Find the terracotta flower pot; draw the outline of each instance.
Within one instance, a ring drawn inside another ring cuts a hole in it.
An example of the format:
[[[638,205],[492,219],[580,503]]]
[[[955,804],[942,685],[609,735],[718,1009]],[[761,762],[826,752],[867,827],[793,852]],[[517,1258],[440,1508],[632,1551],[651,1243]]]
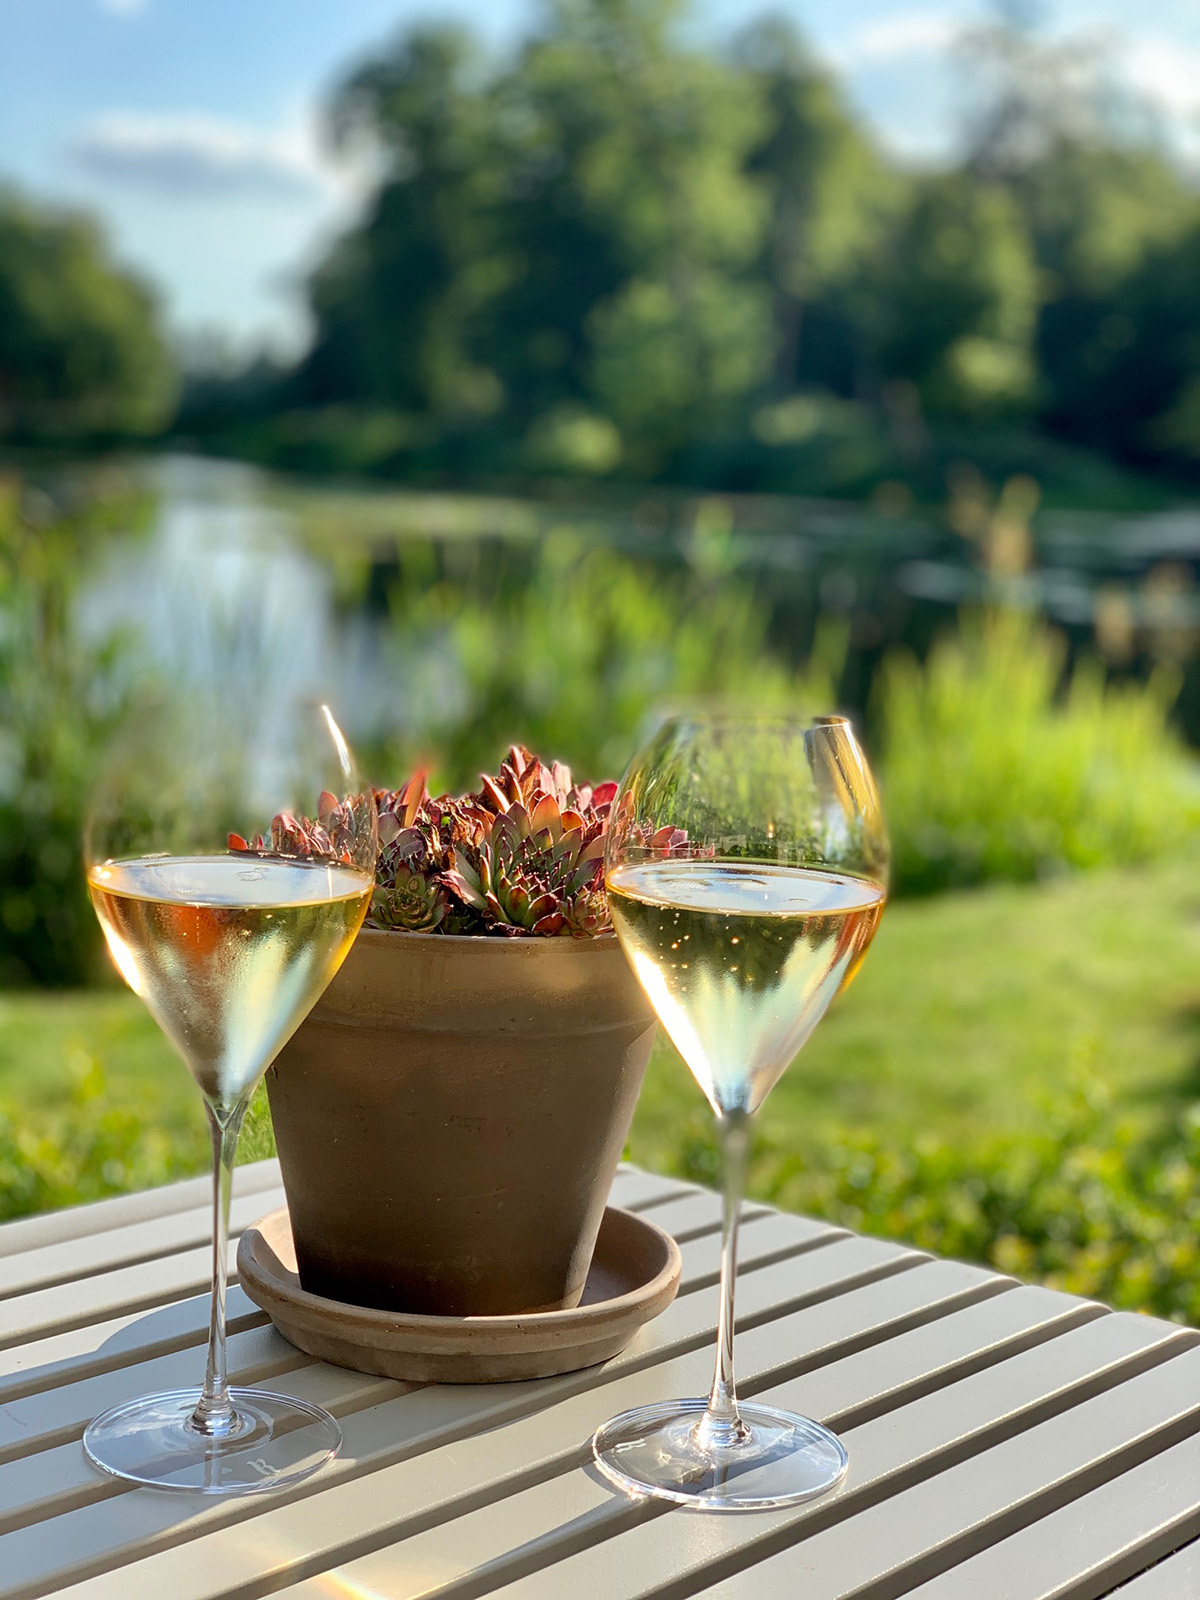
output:
[[[456,937],[363,930],[340,972],[268,1073],[268,1091],[303,1288],[311,1292],[363,1306],[442,1315],[488,1315],[571,1307],[579,1301],[613,1175],[625,1141],[654,1035],[655,1018],[612,936],[593,939]]]

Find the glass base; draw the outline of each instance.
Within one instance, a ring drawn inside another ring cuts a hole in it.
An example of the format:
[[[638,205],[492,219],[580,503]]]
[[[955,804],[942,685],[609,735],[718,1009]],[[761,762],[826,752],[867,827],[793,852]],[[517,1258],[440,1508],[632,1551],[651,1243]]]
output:
[[[734,1444],[716,1447],[700,1438],[698,1427],[707,1410],[704,1399],[674,1401],[628,1411],[607,1422],[593,1437],[593,1456],[604,1475],[627,1493],[661,1498],[707,1510],[760,1510],[792,1505],[820,1496],[835,1487],[847,1472],[848,1459],[844,1446],[834,1434],[812,1419],[751,1403],[739,1407],[746,1435]]]
[[[109,1474],[148,1487],[215,1495],[234,1495],[275,1491],[302,1481],[335,1456],[342,1442],[341,1428],[332,1416],[305,1401],[262,1390],[235,1388],[229,1392],[236,1416],[235,1431],[219,1439],[202,1434],[189,1423],[202,1391],[198,1389],[170,1391],[126,1402],[96,1417],[82,1436],[85,1453],[93,1464]]]

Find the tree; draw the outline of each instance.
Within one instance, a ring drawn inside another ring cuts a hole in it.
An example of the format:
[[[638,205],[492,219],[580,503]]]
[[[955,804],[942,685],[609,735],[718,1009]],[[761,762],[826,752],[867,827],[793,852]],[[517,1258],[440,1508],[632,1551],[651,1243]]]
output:
[[[1058,425],[1117,455],[1146,461],[1170,455],[1193,466],[1200,461],[1200,275],[1200,218],[1180,239],[1151,249],[1111,295],[1093,302],[1091,326],[1071,364],[1069,388],[1060,375],[1059,404],[1063,409]]]
[[[776,389],[784,394],[802,383],[821,383],[847,394],[855,389],[862,354],[855,324],[855,287],[903,200],[905,185],[887,166],[845,104],[834,79],[816,64],[791,25],[779,17],[754,23],[734,41],[734,58],[756,88],[764,109],[762,128],[748,156],[747,169],[766,189],[771,213],[757,270],[771,286],[773,309],[773,376]]]
[[[971,76],[975,111],[968,125],[966,171],[975,178],[1004,186],[1022,215],[1038,265],[1041,305],[1036,341],[1044,420],[1057,430],[1125,454],[1146,446],[1141,424],[1165,405],[1171,356],[1167,350],[1135,352],[1141,323],[1174,327],[1183,308],[1168,313],[1165,302],[1177,301],[1171,263],[1200,221],[1200,197],[1167,155],[1154,112],[1129,91],[1114,86],[1103,51],[1095,45],[1044,40],[1028,18],[1002,16],[996,23],[967,34],[962,47]]]
[[[744,165],[761,123],[757,96],[735,70],[677,42],[677,0],[551,0],[541,25],[509,68],[488,70],[458,31],[419,30],[355,75],[339,97],[336,116],[343,135],[367,139],[384,170],[383,182],[366,220],[337,245],[312,284],[317,337],[301,376],[302,392],[313,399],[380,399],[442,419],[488,415],[494,428],[521,442],[561,438],[563,415],[605,419],[630,463],[655,471],[686,441],[721,422],[766,376],[769,362],[768,293],[754,272],[767,215],[762,195]]]
[[[167,421],[175,389],[174,367],[158,327],[154,298],[141,283],[112,264],[97,226],[83,216],[42,212],[11,194],[0,193],[0,436],[40,437],[70,434],[150,433]]]
[[[914,382],[924,405],[932,411],[976,415],[1027,406],[1032,398],[1035,374],[1031,345],[1037,312],[1037,276],[1031,246],[1015,204],[1002,186],[979,182],[960,172],[924,177],[914,183],[912,199],[874,270],[873,350],[882,377]]]
[[[759,99],[734,68],[681,44],[675,32],[682,8],[677,0],[554,0],[545,32],[533,42],[519,68],[542,140],[559,153],[560,166],[538,200],[553,192],[559,209],[569,202],[593,234],[604,240],[609,280],[583,317],[573,338],[582,358],[577,367],[585,398],[616,423],[623,437],[627,462],[654,471],[691,440],[722,424],[767,376],[770,352],[767,289],[754,272],[767,220],[763,197],[744,167],[761,126]],[[525,210],[527,260],[544,295],[538,221],[545,204]]]
[[[724,52],[699,48],[684,30],[687,0],[545,0],[537,23],[509,58],[486,57],[460,28],[426,26],[409,32],[349,78],[333,108],[343,143],[365,145],[379,178],[365,216],[331,251],[311,282],[316,340],[295,381],[300,401],[325,406],[334,455],[347,429],[357,434],[344,453],[447,471],[615,472],[641,477],[754,472],[751,436],[785,443],[775,426],[793,400],[809,412],[826,389],[865,435],[878,427],[866,400],[919,401],[925,411],[983,419],[1022,414],[1114,451],[1175,450],[1195,432],[1200,387],[1187,388],[1188,335],[1173,354],[1142,339],[1187,323],[1186,242],[1200,222],[1200,201],[1166,156],[1144,107],[1111,87],[1095,51],[1042,39],[1018,0],[960,45],[973,98],[962,160],[940,172],[915,174],[887,161],[789,25],[773,19],[746,28]]]
[[[455,27],[421,27],[404,37],[394,49],[357,71],[339,92],[332,113],[341,145],[368,145],[383,178],[365,219],[337,243],[312,279],[311,300],[318,333],[298,379],[303,398],[319,400],[366,399],[446,417],[492,410],[497,400],[494,377],[479,370],[473,356],[473,319],[494,289],[494,257],[488,211],[496,187],[498,162],[490,124],[490,96],[475,82],[479,64],[469,35]]]

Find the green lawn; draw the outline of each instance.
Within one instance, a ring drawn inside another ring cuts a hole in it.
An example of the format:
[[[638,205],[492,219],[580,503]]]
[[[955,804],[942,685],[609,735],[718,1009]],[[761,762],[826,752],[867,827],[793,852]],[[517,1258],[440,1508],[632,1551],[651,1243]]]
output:
[[[1151,871],[1104,874],[1037,887],[1005,886],[890,906],[864,969],[776,1089],[761,1117],[761,1132],[777,1141],[818,1138],[823,1130],[850,1126],[888,1131],[900,1139],[932,1133],[952,1139],[1029,1126],[1042,1115],[1042,1097],[1086,1074],[1110,1088],[1118,1104],[1157,1120],[1200,1091],[1200,880],[1170,867]],[[202,1168],[208,1154],[199,1102],[183,1068],[133,995],[116,989],[90,993],[19,993],[0,997],[0,1100],[32,1125],[49,1125],[71,1105],[83,1075],[98,1063],[111,1099],[168,1132],[185,1159]],[[656,1168],[677,1165],[685,1136],[708,1127],[708,1110],[671,1047],[660,1038],[646,1081],[632,1139],[632,1158]]]
[[[1030,1127],[1043,1116],[1044,1098],[1085,1076],[1110,1091],[1118,1107],[1157,1121],[1200,1090],[1200,878],[1171,867],[1101,875],[1033,887],[1005,885],[890,906],[859,977],[830,1013],[775,1090],[759,1119],[762,1134],[781,1142],[850,1126],[889,1132],[899,1139],[932,1133],[950,1140]],[[654,1168],[678,1160],[681,1119],[703,1126],[707,1113],[674,1052],[660,1044],[650,1068],[635,1127],[632,1156]]]
[[[1194,1156],[1200,1153],[1200,882],[1189,869],[1174,867],[1071,879],[1039,887],[1001,886],[891,907],[863,971],[775,1091],[760,1120],[761,1151],[751,1186],[781,1203],[823,1210],[848,1222],[1134,1304],[1200,1317],[1200,1181]],[[188,1078],[132,995],[113,992],[7,995],[0,1003],[0,1134],[0,1216],[203,1169],[208,1150],[198,1099]],[[706,1178],[714,1173],[711,1120],[702,1098],[669,1046],[659,1041],[630,1140],[633,1160]],[[243,1155],[251,1159],[269,1148],[261,1110]],[[41,1162],[37,1184],[26,1183],[22,1163]]]
[[[115,989],[93,992],[24,991],[0,995],[0,1100],[33,1119],[50,1116],[69,1102],[82,1079],[98,1061],[104,1072],[112,1096],[141,1108],[184,1138],[194,1122],[202,1127],[188,1076],[139,1002],[126,989]]]

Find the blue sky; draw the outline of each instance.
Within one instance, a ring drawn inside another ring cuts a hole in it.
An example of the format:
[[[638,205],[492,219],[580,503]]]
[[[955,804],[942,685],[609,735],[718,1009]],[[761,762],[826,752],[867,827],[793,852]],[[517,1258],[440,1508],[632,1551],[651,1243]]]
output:
[[[502,47],[537,13],[534,0],[340,0],[0,0],[0,177],[36,196],[88,207],[103,218],[117,254],[156,286],[176,335],[215,331],[241,347],[263,341],[293,347],[305,337],[301,277],[327,240],[353,216],[359,195],[352,176],[332,163],[321,141],[319,105],[348,65],[398,28],[430,14],[461,16]],[[934,155],[951,138],[959,106],[944,55],[955,29],[984,15],[983,0],[774,0],[773,8],[793,16],[818,51],[841,71],[851,96],[889,144],[913,157]],[[1183,152],[1200,162],[1200,0],[1048,0],[1043,9],[1048,31],[1103,33],[1111,42],[1114,62],[1136,88],[1156,100]],[[716,35],[730,30],[768,7],[751,0],[696,0],[697,27]]]

